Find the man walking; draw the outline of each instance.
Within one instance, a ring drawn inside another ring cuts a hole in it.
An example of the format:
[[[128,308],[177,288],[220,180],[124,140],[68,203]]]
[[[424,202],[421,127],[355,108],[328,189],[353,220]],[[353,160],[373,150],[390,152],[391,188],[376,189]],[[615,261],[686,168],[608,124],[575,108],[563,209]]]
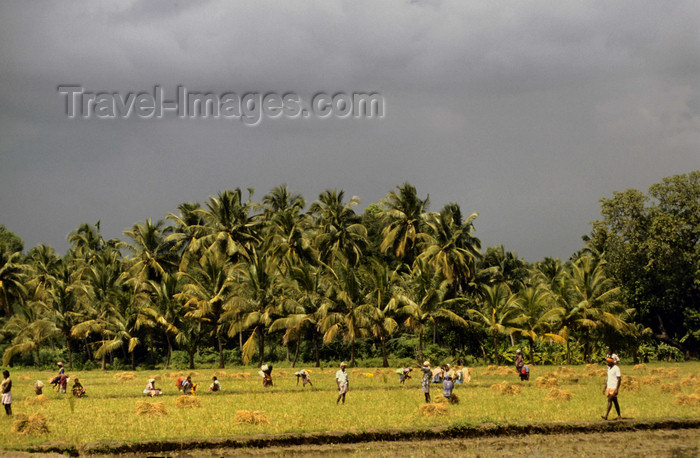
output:
[[[349,381],[349,373],[346,372],[346,363],[341,361],[340,368],[336,373],[336,380],[338,388],[338,398],[336,402],[337,404],[342,400],[343,405],[345,402],[345,397],[348,389]]]
[[[606,361],[608,365],[606,385],[603,392],[607,397],[607,401],[608,401],[606,414],[600,417],[607,421],[612,406],[614,403],[617,414],[616,420],[622,419],[620,412],[620,409],[617,397],[618,395],[621,382],[621,371],[617,364],[620,358],[607,357]]]

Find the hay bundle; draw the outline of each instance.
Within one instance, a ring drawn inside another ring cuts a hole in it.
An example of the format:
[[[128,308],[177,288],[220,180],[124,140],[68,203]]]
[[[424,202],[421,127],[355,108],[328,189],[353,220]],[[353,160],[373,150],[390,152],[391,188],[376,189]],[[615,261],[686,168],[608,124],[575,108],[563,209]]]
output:
[[[586,364],[585,367],[586,371],[590,371],[596,369],[598,369],[598,365],[596,364]]]
[[[640,382],[636,377],[632,376],[627,376],[624,383],[620,387],[620,391],[624,391],[635,392],[640,390]]]
[[[114,375],[114,378],[122,382],[129,381],[136,379],[136,377],[135,373],[131,372],[122,372]]]
[[[593,368],[588,369],[587,373],[585,374],[589,377],[603,377],[607,374],[606,369],[597,367],[598,366],[594,366]]]
[[[638,364],[634,366],[633,369],[639,371],[644,372],[647,370],[647,366],[644,364]]]
[[[373,378],[374,376],[374,374],[372,373],[364,373],[363,375],[368,378]]]
[[[661,377],[668,376],[667,371],[667,369],[663,368],[655,368],[650,371],[650,375],[653,376],[657,376]]]
[[[202,375],[198,372],[190,372],[188,375],[193,378],[196,377],[198,377]]]
[[[167,415],[167,410],[162,402],[156,402],[138,401],[136,408],[136,414],[140,416],[152,417],[153,416],[162,416]]]
[[[495,372],[498,368],[498,366],[490,365],[485,369],[484,374],[485,375],[490,375]]]
[[[176,402],[176,406],[179,408],[192,408],[201,407],[201,402],[200,398],[193,396],[179,396]]]
[[[172,373],[168,373],[164,374],[165,377],[174,378],[181,377],[179,376],[184,376],[184,373],[180,372],[170,372]]]
[[[156,380],[157,381],[161,381],[161,379],[162,379],[160,375],[150,375],[149,378],[150,380],[151,378]]]
[[[670,393],[680,393],[681,391],[681,387],[679,383],[669,383],[667,384],[662,384],[660,387],[661,392]]]
[[[264,413],[260,411],[248,411],[242,410],[236,412],[235,416],[233,421],[237,423],[246,423],[258,425],[265,424],[270,424],[270,421]]]
[[[640,381],[642,385],[657,385],[660,383],[660,379],[658,377],[654,376],[647,376],[642,378],[641,377]]]
[[[563,378],[569,378],[573,376],[575,376],[576,372],[572,369],[568,367],[562,366],[561,366],[552,374],[556,376],[556,377]]]
[[[512,385],[505,381],[499,384],[495,384],[490,387],[491,390],[499,393],[502,395],[519,395],[521,392],[521,387],[518,385]]]
[[[29,397],[25,399],[25,404],[29,405],[30,406],[39,405],[43,405],[49,402],[50,401],[48,397],[46,395],[42,394],[37,396]]]
[[[559,381],[553,374],[549,374],[544,376],[536,378],[536,386],[540,388],[545,389],[555,388],[559,386]]]
[[[571,400],[571,392],[565,390],[561,390],[557,388],[550,389],[545,397],[545,400],[550,401],[556,401],[563,400],[567,401]]]
[[[503,376],[507,376],[512,375],[516,372],[514,368],[502,366],[499,366],[496,372],[496,375]]]
[[[700,383],[700,376],[697,374],[690,374],[689,376],[683,379],[682,378],[681,385],[684,386],[692,386],[698,383]]]
[[[695,407],[700,405],[700,394],[694,393],[689,395],[681,394],[677,394],[675,398],[674,403],[678,405]]]
[[[251,376],[251,374],[249,373],[243,373],[239,374],[240,377],[244,379],[250,378]]]
[[[289,373],[288,371],[280,371],[278,374],[282,376],[286,376],[290,374]]]
[[[459,404],[459,398],[454,392],[451,397],[449,399],[444,397],[445,396],[438,396],[436,397],[434,402],[440,404],[449,404],[454,405]]]
[[[228,374],[224,371],[218,371],[212,374],[218,378],[222,378],[227,377]]]
[[[420,414],[426,416],[448,415],[449,411],[446,403],[432,403],[430,404],[424,404],[419,407]]]
[[[19,376],[18,380],[23,381],[27,381],[32,380],[32,378],[27,376]]]
[[[676,378],[679,376],[678,372],[678,368],[673,367],[671,368],[667,368],[665,372],[665,376],[669,378]]]
[[[25,435],[45,434],[49,433],[46,416],[40,413],[36,413],[28,416],[23,414],[16,415],[11,431],[16,434]]]

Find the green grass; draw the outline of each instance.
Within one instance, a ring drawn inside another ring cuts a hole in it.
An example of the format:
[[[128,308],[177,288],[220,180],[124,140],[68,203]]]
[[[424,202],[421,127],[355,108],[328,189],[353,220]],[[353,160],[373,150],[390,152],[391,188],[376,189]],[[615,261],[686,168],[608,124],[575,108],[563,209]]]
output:
[[[455,388],[461,403],[450,407],[449,415],[441,417],[424,417],[419,414],[419,406],[424,402],[418,373],[401,388],[393,369],[350,369],[350,387],[346,405],[336,406],[335,368],[312,369],[313,388],[296,386],[295,369],[276,367],[273,372],[274,388],[264,390],[254,368],[223,369],[228,374],[251,374],[245,379],[220,376],[224,392],[208,393],[206,388],[216,370],[198,370],[193,379],[200,387],[201,408],[183,409],[176,407],[177,393],[171,371],[144,371],[136,373],[136,379],[125,382],[116,381],[114,372],[73,372],[69,374],[80,379],[89,397],[69,401],[70,397],[53,392],[47,384],[43,392],[51,399],[44,405],[29,406],[24,400],[34,396],[33,385],[37,378],[46,382],[54,373],[30,371],[11,371],[13,382],[13,410],[15,414],[41,412],[48,417],[50,433],[42,436],[23,436],[10,432],[11,417],[0,417],[0,445],[6,448],[19,448],[48,441],[68,443],[76,446],[97,441],[134,441],[241,436],[265,434],[336,431],[361,431],[370,429],[411,428],[452,425],[475,425],[483,423],[516,423],[599,421],[606,405],[602,392],[604,377],[586,377],[587,367],[574,366],[578,383],[563,382],[560,387],[573,393],[571,401],[545,401],[546,390],[537,387],[535,378],[554,371],[557,367],[533,367],[530,382],[518,382],[514,370],[508,375],[484,375],[485,367],[474,368],[472,382]],[[700,417],[700,408],[674,405],[675,393],[663,393],[659,386],[643,385],[638,392],[622,392],[619,398],[624,418],[649,419],[668,417],[695,418]],[[649,364],[646,371],[636,370],[631,366],[621,366],[624,386],[625,376],[646,376],[652,369],[674,367],[678,368],[678,378],[662,378],[662,383],[679,382],[690,374],[700,374],[700,362],[677,364]],[[262,410],[271,421],[271,425],[236,424],[233,420],[237,410]],[[139,401],[163,402],[168,412],[168,416],[147,418],[136,416],[136,406]],[[489,387],[504,380],[522,385],[520,396],[501,396]],[[165,396],[152,399],[141,394],[150,375],[160,375],[158,386],[164,390]],[[700,385],[683,386],[683,394],[698,392]],[[441,385],[432,385],[432,396],[441,396]]]

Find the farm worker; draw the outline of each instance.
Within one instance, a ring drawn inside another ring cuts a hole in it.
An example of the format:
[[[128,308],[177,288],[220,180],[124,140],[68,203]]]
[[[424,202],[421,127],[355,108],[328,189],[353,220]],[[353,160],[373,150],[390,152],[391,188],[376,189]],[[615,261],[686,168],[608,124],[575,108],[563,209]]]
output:
[[[58,385],[58,389],[59,393],[66,393],[67,384],[69,379],[65,374],[61,374],[59,377]]]
[[[182,388],[183,394],[188,395],[192,394],[193,396],[195,393],[196,389],[196,385],[194,385],[191,379],[191,377],[189,374],[186,379],[182,383]]]
[[[72,392],[73,396],[77,397],[81,397],[85,396],[86,391],[82,385],[79,381],[79,380],[76,376],[72,390]]]
[[[432,382],[435,383],[441,383],[443,380],[444,374],[444,370],[441,366],[437,366],[432,372]]]
[[[425,396],[426,403],[430,403],[430,385],[432,373],[430,366],[430,362],[428,360],[424,361],[422,366],[417,366],[422,370],[423,374],[421,381],[421,388]]]
[[[150,378],[143,392],[146,395],[148,395],[152,397],[162,395],[162,390],[156,388],[155,385],[156,380],[154,378]]]
[[[4,380],[0,384],[1,402],[5,409],[6,415],[12,415],[11,405],[12,401],[12,395],[11,390],[12,386],[12,382],[10,378],[10,374],[8,370],[4,370],[3,373]]]
[[[450,376],[446,376],[444,381],[443,384],[443,396],[449,401],[451,400],[453,388],[454,388],[454,384],[451,377]]]
[[[261,370],[257,373],[263,378],[262,383],[263,387],[269,387],[273,386],[273,382],[272,380],[271,373],[273,369],[272,365],[269,365],[265,364],[261,366]]]
[[[398,368],[397,372],[399,375],[399,381],[401,385],[404,385],[406,380],[411,378],[409,374],[412,370],[412,368],[404,368],[406,367],[399,369]]]
[[[608,401],[606,414],[600,417],[607,421],[612,405],[614,404],[618,416],[617,416],[616,420],[620,420],[622,418],[620,414],[620,409],[617,397],[619,392],[619,388],[621,383],[621,371],[615,360],[611,357],[605,359],[608,365],[607,374],[607,379],[605,387],[603,391],[604,395],[606,395]]]
[[[345,399],[349,384],[349,374],[346,370],[346,366],[347,366],[345,362],[341,362],[340,368],[336,373],[336,380],[339,394],[336,403],[340,402],[342,398],[342,403],[345,404]]]
[[[445,375],[446,379],[448,376],[453,382],[456,377],[456,372],[451,367],[449,364],[445,364]]]
[[[34,386],[34,390],[36,395],[42,395],[44,385],[42,381],[38,380],[37,380]]]
[[[522,353],[520,349],[517,349],[516,352],[515,362],[516,372],[521,376],[521,372],[524,365]]]
[[[221,391],[222,387],[216,376],[213,376],[211,385],[208,387],[208,391],[216,392],[217,391]]]
[[[177,389],[181,391],[183,388],[182,386],[184,381],[186,380],[186,377],[184,376],[179,376],[176,380],[175,385]]]
[[[297,377],[297,381],[296,385],[298,386],[300,379],[301,379],[304,388],[305,387],[307,383],[313,387],[313,383],[312,385],[310,378],[310,373],[306,370],[303,369],[298,372],[295,373],[296,379]]]
[[[59,386],[58,386],[60,379],[60,378],[63,374],[64,376],[65,370],[63,366],[63,363],[59,361],[57,363],[58,368],[59,366],[59,370],[58,375],[57,375],[50,380],[50,383],[55,387],[57,391],[59,390]]]

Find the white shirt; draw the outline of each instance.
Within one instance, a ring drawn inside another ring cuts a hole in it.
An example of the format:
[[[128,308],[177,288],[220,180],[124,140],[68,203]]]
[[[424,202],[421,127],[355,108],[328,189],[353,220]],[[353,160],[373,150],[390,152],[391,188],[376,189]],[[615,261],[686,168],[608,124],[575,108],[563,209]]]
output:
[[[617,389],[618,385],[618,380],[621,376],[620,368],[616,365],[608,368],[607,373],[607,389]]]
[[[336,378],[339,383],[348,383],[349,381],[349,373],[345,371],[339,369],[336,373]]]

